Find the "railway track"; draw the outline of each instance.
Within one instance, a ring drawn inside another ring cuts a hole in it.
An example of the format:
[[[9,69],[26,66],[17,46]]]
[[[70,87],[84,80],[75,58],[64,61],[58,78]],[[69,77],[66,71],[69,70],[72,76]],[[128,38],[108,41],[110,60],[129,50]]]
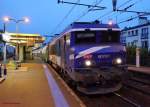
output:
[[[131,79],[131,80],[142,83],[146,85],[150,85],[150,81],[148,80],[135,77],[134,77],[132,78]]]
[[[123,100],[132,105],[136,107],[140,107],[142,106],[138,104],[123,96],[118,93],[114,92],[116,93],[112,93],[115,95],[119,97]]]
[[[121,89],[120,91],[113,93],[105,95],[92,95],[88,96],[81,93],[76,90],[71,86],[69,86],[69,83],[68,85],[74,92],[84,104],[88,107],[149,107],[150,104],[149,100],[150,102],[150,96],[146,94],[141,93],[141,91],[137,90],[136,90],[132,87],[126,87],[126,86]],[[141,81],[140,80],[136,78],[133,78],[129,81],[131,81],[131,80],[135,82],[135,81],[141,84],[144,84],[148,85],[143,81],[139,82],[137,81]],[[64,79],[62,76],[60,77]]]
[[[149,75],[145,75],[145,77],[143,73],[141,77],[138,73],[138,75],[134,75],[128,80],[124,82],[124,85],[131,88],[135,90],[143,93],[147,95],[150,95],[150,84]]]
[[[149,100],[150,102],[150,97],[144,94],[140,93],[137,91],[135,91],[130,88],[123,87],[120,91],[112,93],[112,94],[103,95],[99,95],[87,96],[76,92],[78,96],[84,103],[87,107],[149,107],[150,104]]]
[[[135,101],[129,98],[128,97],[121,94],[117,92],[113,93],[105,95],[96,95],[90,96],[82,95],[78,94],[79,98],[84,102],[87,107],[145,107],[143,106],[142,106]]]
[[[131,87],[123,87],[120,91],[110,94],[105,95],[101,95],[87,96],[82,94],[75,91],[78,96],[84,103],[87,107],[113,107],[111,106],[116,107],[149,107],[150,103],[149,100],[150,102],[150,96],[149,96],[150,94],[146,94],[150,92],[146,91],[144,91],[145,89],[143,86],[143,92],[141,93],[142,88],[136,87],[135,86],[136,90],[132,87],[136,85],[132,84],[133,86]],[[142,79],[136,78],[132,78],[131,80],[138,83],[146,85],[149,85],[149,83],[147,80],[146,82]]]
[[[120,97],[116,96],[118,95],[112,94],[108,94],[106,95],[96,95],[90,96],[78,95],[79,97],[84,103],[87,107],[141,107],[139,106],[134,106],[131,102],[130,104],[128,100],[128,102],[124,100]]]

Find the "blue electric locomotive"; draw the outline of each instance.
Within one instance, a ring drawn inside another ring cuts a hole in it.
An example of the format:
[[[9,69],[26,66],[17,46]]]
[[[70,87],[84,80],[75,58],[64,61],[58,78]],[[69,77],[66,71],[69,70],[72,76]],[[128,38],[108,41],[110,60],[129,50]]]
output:
[[[74,22],[49,44],[49,60],[52,65],[56,68],[59,68],[59,71],[74,84],[75,84],[78,90],[86,94],[103,94],[112,92],[116,91],[120,89],[122,85],[122,80],[127,71],[126,60],[126,51],[125,47],[121,45],[120,40],[120,30],[118,26],[118,25],[110,23],[111,24],[104,24],[97,22]]]

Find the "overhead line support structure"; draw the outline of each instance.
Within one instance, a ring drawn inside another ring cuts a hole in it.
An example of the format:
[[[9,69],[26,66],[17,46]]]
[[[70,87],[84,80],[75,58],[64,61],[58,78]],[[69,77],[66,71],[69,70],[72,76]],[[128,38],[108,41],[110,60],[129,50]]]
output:
[[[87,8],[94,7],[101,9],[101,10],[106,9],[106,7],[98,6],[99,5],[94,5],[84,4],[71,2],[67,2],[59,0],[58,1],[58,3],[62,3],[71,4],[79,5],[89,7]]]
[[[135,13],[140,14],[145,14],[150,15],[150,12],[146,12],[134,11],[130,11],[125,9],[121,10],[117,9],[116,11],[125,12]]]

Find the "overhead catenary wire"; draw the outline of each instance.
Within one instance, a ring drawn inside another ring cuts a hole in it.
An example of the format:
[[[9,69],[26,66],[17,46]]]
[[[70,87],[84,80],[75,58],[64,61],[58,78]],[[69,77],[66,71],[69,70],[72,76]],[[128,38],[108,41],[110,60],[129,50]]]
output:
[[[141,17],[139,16],[143,16],[150,15],[150,14],[140,14],[140,15],[133,17],[130,18],[123,21],[121,21],[117,24],[120,24],[131,21],[135,19]]]
[[[142,1],[143,0],[137,0],[137,1],[128,6],[121,10],[125,10],[125,11],[130,8],[137,4],[138,3]],[[116,18],[116,23],[117,21],[118,16],[119,16],[123,13],[125,12],[120,12],[120,14],[115,16]],[[125,2],[125,4],[126,4],[126,3]],[[119,8],[118,7],[118,9],[119,9]]]
[[[138,0],[136,1],[130,5],[123,9],[126,10],[132,7],[142,1],[143,0]]]
[[[69,15],[75,7],[77,5],[74,5],[68,13],[62,20],[55,28],[53,32],[52,31],[52,35],[57,29],[64,21]],[[89,8],[88,7],[88,11],[87,9],[86,11],[81,14],[83,15],[80,15],[76,20],[72,21],[75,22],[79,20],[83,17],[90,12],[89,10],[94,8],[94,6]],[[127,1],[118,7],[119,8],[123,6],[133,0],[129,0]],[[99,2],[96,0],[96,3],[92,5],[96,5],[95,6],[99,4],[104,0],[100,0]],[[111,11],[107,13],[102,16],[103,17],[108,14],[114,11]],[[80,1],[78,0],[76,3],[77,3]]]
[[[57,30],[60,26],[66,19],[71,13],[74,8],[75,8],[76,4],[74,4],[74,5],[70,10],[61,21],[55,28],[52,33],[53,34],[56,30],[57,32]],[[91,11],[89,10],[93,10],[91,9],[95,8],[93,4],[93,7],[89,7],[86,11],[82,13],[83,14],[79,16],[75,21],[77,21],[81,19],[83,17]],[[95,20],[97,20],[101,19],[110,14],[114,12],[115,11],[110,11],[101,16],[97,19]],[[133,0],[128,0],[122,4],[118,7],[117,6],[118,9],[122,7],[132,1]],[[99,3],[98,0],[96,0],[95,6],[97,5],[101,2],[103,1],[101,0],[99,0]],[[129,8],[133,6],[133,4],[127,7],[125,8]],[[75,3],[77,3],[81,0],[77,0],[77,2]]]
[[[78,21],[83,17],[89,13],[91,9],[95,8],[93,7],[87,9],[85,9],[87,10],[83,12],[82,15],[80,15],[76,20],[75,18],[74,22]],[[98,5],[104,0],[100,0],[98,2],[97,0],[94,4],[93,2],[93,5]]]
[[[89,8],[92,7],[96,7],[100,9],[105,9],[107,7],[104,7],[96,5],[83,4],[79,3],[69,2],[61,0],[58,0],[58,4],[59,3],[72,4],[83,6],[85,6]]]
[[[97,20],[99,20],[110,14],[114,12],[115,11],[111,10],[109,11],[96,19]],[[133,0],[129,0],[125,2],[116,8],[118,8],[118,9],[122,7],[128,3],[132,1]]]
[[[117,6],[118,9],[124,6],[133,0],[129,0],[125,2],[118,7]]]
[[[71,13],[76,6],[76,4],[74,4],[68,12],[63,18],[56,26],[54,29],[53,31],[52,29],[51,35],[55,34],[53,33],[57,31],[57,29],[62,25],[60,24],[64,24],[63,23],[66,19]],[[77,0],[76,3],[79,3],[80,1],[81,0]]]
[[[129,0],[125,2],[116,8],[118,9],[124,6],[133,0]],[[111,11],[109,12],[107,13],[109,14],[114,12],[115,11]],[[101,18],[106,17],[104,16],[108,14],[106,14],[101,17]]]
[[[129,18],[125,20],[118,22],[118,24],[120,24],[131,21],[142,16],[146,16],[150,15],[150,12],[145,12],[131,11],[126,11],[129,12],[136,13],[138,15],[133,17],[132,15],[130,18]],[[142,0],[139,1],[137,0],[138,1],[134,3],[136,4],[138,3]]]
[[[70,23],[78,21],[79,20],[88,13],[90,12],[89,9],[91,9],[95,8],[94,5],[93,7],[87,8],[85,12],[76,19]],[[97,0],[92,4],[95,5],[101,4],[100,3],[104,0],[99,0],[98,2]]]
[[[140,2],[141,1],[143,0],[137,0],[137,1],[128,6],[123,9],[119,9],[115,10],[118,11],[123,12],[121,13],[128,12],[139,13],[141,12],[135,11],[128,11],[127,9],[131,8],[132,7],[136,4]]]

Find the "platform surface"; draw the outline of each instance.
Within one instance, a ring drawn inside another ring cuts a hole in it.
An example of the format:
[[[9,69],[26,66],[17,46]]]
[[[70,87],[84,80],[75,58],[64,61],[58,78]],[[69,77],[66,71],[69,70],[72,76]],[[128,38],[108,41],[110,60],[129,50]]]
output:
[[[139,72],[147,74],[150,74],[150,67],[146,67],[142,66],[141,67],[137,67],[134,65],[129,65],[128,68],[128,70],[132,71]]]
[[[51,72],[48,67],[44,64],[40,62],[39,63],[32,61],[28,61],[27,63],[23,63],[19,71],[19,69],[15,71],[8,71],[8,74],[6,78],[3,82],[0,83],[0,107],[80,107],[80,104],[68,93],[61,83],[57,83],[59,80],[56,81],[55,78]],[[52,81],[53,83],[50,82]],[[64,102],[65,100],[65,104]]]

